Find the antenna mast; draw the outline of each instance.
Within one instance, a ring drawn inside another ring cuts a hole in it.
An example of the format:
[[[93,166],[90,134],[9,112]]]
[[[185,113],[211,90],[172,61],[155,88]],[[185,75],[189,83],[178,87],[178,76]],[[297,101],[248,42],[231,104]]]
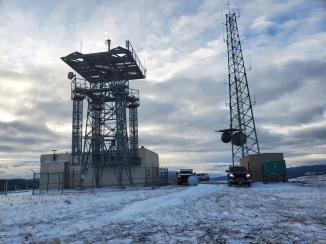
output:
[[[106,44],[108,47],[108,51],[110,51],[111,40],[109,38],[106,40]]]
[[[248,83],[241,45],[241,43],[237,23],[237,16],[233,11],[231,14],[230,9],[226,15],[226,25],[227,39],[226,39],[228,59],[228,73],[229,95],[230,125],[230,129],[222,131],[223,132],[228,133],[232,146],[232,163],[239,162],[241,158],[250,154],[259,154],[260,152],[257,136],[255,123]],[[222,139],[223,141],[223,134]]]

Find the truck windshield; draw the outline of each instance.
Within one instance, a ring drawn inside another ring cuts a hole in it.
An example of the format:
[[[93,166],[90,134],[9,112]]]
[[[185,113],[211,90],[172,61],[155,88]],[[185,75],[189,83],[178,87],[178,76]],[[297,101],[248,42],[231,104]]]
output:
[[[235,172],[245,172],[248,170],[244,167],[232,167],[231,169],[230,167],[230,171]]]

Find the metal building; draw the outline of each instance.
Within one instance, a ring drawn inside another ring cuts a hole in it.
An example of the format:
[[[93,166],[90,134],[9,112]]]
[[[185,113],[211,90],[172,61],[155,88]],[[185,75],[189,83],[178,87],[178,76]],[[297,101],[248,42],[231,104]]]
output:
[[[255,182],[261,182],[264,180],[263,163],[264,161],[269,160],[284,160],[284,158],[283,153],[260,153],[262,154],[258,154],[248,155],[240,159],[240,165],[241,165],[245,167],[251,172],[252,176],[252,180]]]

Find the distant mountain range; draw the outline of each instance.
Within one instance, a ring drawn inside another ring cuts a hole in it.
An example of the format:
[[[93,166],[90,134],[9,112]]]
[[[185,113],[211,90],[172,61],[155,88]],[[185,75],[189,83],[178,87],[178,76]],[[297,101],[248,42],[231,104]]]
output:
[[[0,179],[0,193],[4,191],[5,191],[6,185],[6,180],[7,182],[7,189],[8,191],[23,190],[32,189],[33,187],[33,181],[32,179],[26,180],[28,179]],[[35,179],[34,184],[34,188],[38,188],[39,184],[39,180],[37,179]]]
[[[287,168],[287,172],[288,176],[289,179],[294,178],[301,177],[299,176],[304,176],[305,174],[318,173],[326,174],[326,165],[313,165],[311,166],[305,166],[293,167]]]
[[[326,165],[311,165],[309,166],[305,166],[291,167],[287,168],[288,179],[296,178],[299,177],[303,176],[307,174],[311,174],[316,173],[326,174]],[[215,180],[226,180],[226,176],[220,176],[218,177],[214,177]]]

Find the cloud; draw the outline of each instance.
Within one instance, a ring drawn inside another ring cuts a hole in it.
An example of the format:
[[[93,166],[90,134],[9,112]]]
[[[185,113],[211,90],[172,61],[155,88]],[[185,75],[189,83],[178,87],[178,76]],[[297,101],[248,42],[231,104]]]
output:
[[[6,164],[0,164],[0,168],[5,169],[9,168],[8,167],[8,165]]]
[[[1,168],[9,175],[30,175],[30,169],[37,170],[40,153],[48,153],[54,148],[64,151],[70,151],[71,131],[71,117],[70,84],[65,75],[71,70],[59,58],[81,48],[83,52],[106,50],[104,39],[112,38],[112,46],[124,45],[124,40],[130,39],[141,60],[145,60],[148,71],[147,80],[130,81],[130,87],[140,90],[139,127],[140,144],[160,153],[161,164],[176,169],[189,166],[198,171],[222,172],[231,160],[230,145],[220,142],[219,135],[213,130],[226,128],[229,123],[228,110],[225,106],[227,86],[227,66],[226,45],[223,41],[224,31],[223,21],[226,5],[215,1],[142,1],[105,1],[95,4],[89,1],[73,2],[62,1],[33,3],[29,1],[2,1],[0,11],[0,36],[1,40],[0,73],[0,165],[8,165]],[[241,2],[238,7],[242,12],[238,23],[241,38],[248,36],[248,41],[242,43],[245,61],[248,67],[250,54],[253,68],[248,77],[251,95],[256,97],[255,115],[258,131],[258,137],[264,152],[284,152],[290,165],[321,162],[325,152],[326,104],[324,97],[326,87],[324,83],[326,54],[322,51],[326,40],[324,3],[320,1],[308,2],[302,0],[286,1],[268,1],[257,0]],[[246,47],[249,41],[251,50]]]
[[[268,29],[274,26],[274,23],[271,21],[267,20],[266,16],[261,16],[257,18],[256,18],[250,27],[250,28],[255,29],[259,31],[263,31]]]
[[[299,130],[293,133],[293,136],[298,140],[303,139],[307,141],[308,143],[315,142],[318,144],[321,143],[325,142],[326,134],[326,130],[325,126],[318,126],[304,130]]]

